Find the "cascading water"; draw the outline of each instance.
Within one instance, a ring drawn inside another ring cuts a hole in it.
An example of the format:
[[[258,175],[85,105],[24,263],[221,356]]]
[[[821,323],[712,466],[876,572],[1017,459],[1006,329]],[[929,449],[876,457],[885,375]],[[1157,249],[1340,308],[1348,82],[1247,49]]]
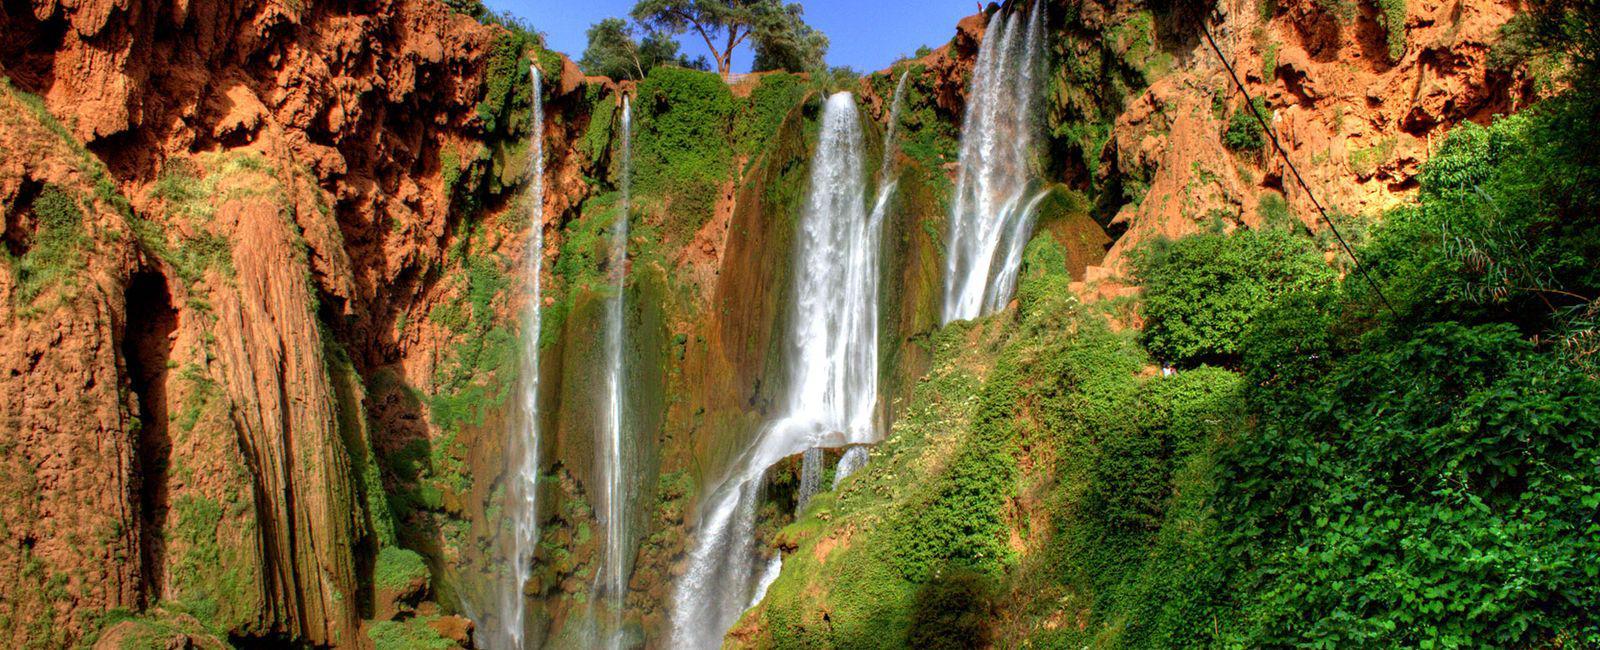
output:
[[[760,598],[775,575],[779,557],[763,560],[756,550],[756,515],[765,474],[775,462],[809,449],[876,442],[878,283],[881,230],[866,209],[861,127],[852,94],[838,93],[827,99],[805,207],[799,227],[794,274],[796,300],[791,309],[785,363],[788,374],[778,419],[763,428],[702,505],[696,541],[686,571],[677,583],[672,616],[673,648],[715,648],[741,613]]]
[[[973,318],[1002,309],[1013,293],[1023,250],[1033,227],[1034,210],[1042,197],[1030,168],[1036,124],[1034,99],[1040,68],[1038,56],[1043,29],[1044,4],[1040,3],[1030,13],[1016,8],[1008,16],[997,13],[991,17],[975,65],[963,128],[958,180],[949,224],[943,322]]]
[[[868,227],[875,232],[880,232],[892,197],[898,184],[893,174],[895,160],[898,156],[898,145],[897,134],[900,115],[909,76],[909,70],[902,73],[898,81],[889,113],[884,141],[884,151],[877,180],[878,189]],[[836,467],[833,486],[837,488],[838,484],[867,463],[867,448],[862,445],[852,445],[845,451]],[[803,482],[798,508],[803,510],[816,488],[807,493]],[[812,469],[807,464],[803,469],[803,477]],[[817,472],[820,480],[820,452]],[[803,461],[810,462],[812,456],[808,454]]]
[[[530,66],[533,112],[529,201],[531,214],[529,236],[523,264],[529,293],[524,315],[519,428],[513,429],[511,451],[516,461],[508,488],[509,512],[512,521],[511,566],[501,590],[500,608],[502,618],[501,639],[490,639],[491,646],[520,649],[525,646],[526,599],[522,591],[530,577],[535,548],[538,541],[538,477],[540,446],[538,403],[542,317],[542,283],[544,169],[542,81],[538,68]]]
[[[605,533],[602,563],[596,578],[593,603],[606,605],[610,627],[604,633],[606,646],[620,646],[620,615],[626,592],[626,547],[628,490],[626,484],[629,475],[624,446],[624,417],[625,397],[623,384],[624,316],[631,177],[631,101],[625,95],[622,100],[620,144],[621,148],[618,214],[611,230],[611,247],[608,264],[612,294],[609,298],[605,320],[606,397],[600,432],[605,436],[597,446],[602,456],[600,464],[603,475],[601,521]]]

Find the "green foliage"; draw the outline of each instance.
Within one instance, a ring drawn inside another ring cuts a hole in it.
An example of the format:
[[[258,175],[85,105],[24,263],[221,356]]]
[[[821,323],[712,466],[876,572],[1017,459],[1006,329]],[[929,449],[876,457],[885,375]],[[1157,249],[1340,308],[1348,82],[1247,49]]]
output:
[[[483,123],[485,132],[492,136],[513,137],[526,131],[531,120],[531,85],[529,52],[537,58],[546,87],[559,85],[561,66],[553,64],[553,57],[548,55],[539,36],[513,22],[510,27],[496,39],[490,52],[485,74],[484,95],[477,107],[477,114]]]
[[[454,298],[438,305],[429,314],[430,319],[457,335],[456,341],[436,367],[432,397],[429,401],[429,413],[434,424],[444,430],[454,430],[463,425],[481,425],[489,410],[503,403],[510,389],[510,374],[515,368],[516,341],[515,334],[497,322],[495,306],[512,282],[504,270],[505,264],[498,256],[480,255],[466,258],[464,272],[456,276],[463,291]]]
[[[783,69],[793,72],[801,72],[818,66],[823,59],[828,45],[827,38],[804,22],[802,5],[795,3],[786,4],[779,0],[638,0],[631,12],[632,17],[651,32],[676,35],[692,30],[704,37],[708,43],[720,43],[712,51],[719,74],[726,76],[730,73],[734,50],[747,41],[754,45],[757,57],[755,70]]]
[[[1171,242],[1158,242],[1143,249],[1135,256],[1135,274],[1144,289],[1142,314],[1146,320],[1144,342],[1157,357],[1176,365],[1191,365],[1204,362],[1232,362],[1241,351],[1239,341],[1259,311],[1283,295],[1316,288],[1333,280],[1334,274],[1310,241],[1280,230],[1238,232],[1232,235],[1199,234]]]
[[[386,546],[379,551],[375,564],[373,578],[375,586],[381,589],[394,591],[401,590],[420,580],[425,584],[429,575],[429,571],[422,557],[418,554],[409,550],[390,546]]]
[[[75,285],[85,264],[89,241],[80,200],[74,193],[53,185],[46,185],[34,199],[31,211],[34,222],[34,229],[21,255],[16,255],[8,248],[0,248],[0,252],[10,268],[16,285],[14,298],[22,313],[32,313],[27,308],[52,287]]]
[[[935,81],[923,64],[915,63],[908,66],[897,66],[887,75],[873,75],[869,79],[880,97],[892,98],[901,74],[909,74],[897,135],[901,152],[916,161],[925,175],[924,181],[934,187],[939,201],[946,202],[954,190],[948,175],[943,172],[943,166],[959,158],[959,116],[946,115],[937,107]]]
[[[662,227],[668,242],[685,242],[712,215],[720,187],[732,173],[732,149],[730,135],[733,126],[734,100],[726,84],[714,75],[690,70],[661,67],[650,71],[646,79],[639,84],[634,105],[635,123],[633,150],[635,169],[634,187],[641,197],[650,197],[668,204],[667,221]]]
[[[1281,43],[1274,41],[1265,44],[1263,48],[1262,61],[1262,78],[1268,83],[1275,81],[1279,62],[1279,57],[1282,45]]]
[[[1241,103],[1231,116],[1223,136],[1223,144],[1233,151],[1252,154],[1260,154],[1267,144],[1266,135],[1257,116],[1266,117],[1266,106],[1260,98],[1256,98],[1253,103]]]
[[[1595,525],[1600,483],[1592,469],[1600,460],[1600,381],[1573,348],[1571,313],[1587,309],[1600,286],[1593,264],[1578,263],[1596,248],[1592,103],[1574,94],[1486,127],[1464,125],[1451,134],[1422,172],[1418,204],[1392,212],[1361,253],[1370,273],[1380,282],[1395,312],[1380,308],[1360,277],[1347,277],[1337,288],[1294,296],[1262,312],[1243,346],[1249,405],[1259,425],[1220,466],[1217,527],[1226,534],[1229,580],[1242,616],[1229,636],[1237,645],[1587,647],[1600,643],[1600,585],[1591,559],[1600,547]]]
[[[579,63],[586,74],[604,76],[619,80],[625,79],[640,80],[650,70],[658,66],[674,64],[684,68],[704,69],[704,64],[689,59],[679,53],[679,44],[668,35],[647,31],[641,39],[636,38],[633,29],[625,20],[618,18],[607,18],[591,26],[587,32],[587,46]]]
[[[788,114],[805,97],[805,80],[792,74],[776,73],[764,76],[736,115],[733,128],[733,139],[735,150],[738,154],[753,158],[763,150]]]
[[[1379,21],[1386,31],[1386,38],[1387,52],[1390,60],[1397,62],[1404,56],[1406,49],[1406,25],[1407,13],[1405,0],[1377,0],[1379,12]]]
[[[1557,88],[1558,84],[1570,86],[1578,96],[1593,96],[1600,88],[1600,12],[1590,0],[1531,0],[1502,29],[1502,40],[1495,45],[1493,61],[1501,67],[1527,66],[1546,90]]]
[[[480,0],[443,0],[444,4],[454,12],[469,16],[478,19],[482,19],[490,13]]]
[[[774,71],[803,72],[819,70],[824,67],[826,55],[830,44],[826,35],[807,24],[803,18],[803,6],[799,3],[791,3],[783,7],[784,11],[767,13],[755,33],[753,71]]]
[[[440,618],[435,615],[409,618],[402,621],[379,621],[370,623],[367,627],[367,633],[376,650],[447,650],[457,646],[454,642],[441,636],[429,623]]]
[[[1359,7],[1356,0],[1317,0],[1317,5],[1321,10],[1341,23],[1348,23],[1354,20],[1358,15]]]
[[[994,588],[991,580],[982,574],[959,568],[954,568],[934,576],[918,593],[906,647],[926,649],[945,649],[956,650],[986,646],[988,625],[987,603]]]
[[[590,108],[589,122],[581,139],[578,144],[579,150],[598,165],[606,156],[612,141],[617,124],[618,104],[612,96],[604,91],[604,87],[596,85],[586,88],[585,102]]]
[[[1294,214],[1286,198],[1281,194],[1269,191],[1261,194],[1258,200],[1257,212],[1261,219],[1266,230],[1275,230],[1300,233],[1305,231],[1305,227]]]

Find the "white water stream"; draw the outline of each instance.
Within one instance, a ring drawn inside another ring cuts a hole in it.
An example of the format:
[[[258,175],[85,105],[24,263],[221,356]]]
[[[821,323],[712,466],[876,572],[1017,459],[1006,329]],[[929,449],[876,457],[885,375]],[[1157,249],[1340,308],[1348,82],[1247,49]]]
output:
[[[523,316],[520,410],[508,449],[515,461],[508,487],[508,509],[512,524],[511,566],[500,592],[501,629],[499,639],[489,639],[491,646],[520,650],[525,647],[526,599],[523,592],[530,577],[538,535],[538,480],[540,441],[538,402],[542,316],[542,273],[544,178],[544,108],[542,104],[542,79],[538,68],[530,66],[533,117],[530,152],[530,186],[528,198],[531,213],[529,234],[523,264],[529,293]]]
[[[1037,125],[1035,99],[1041,73],[1040,58],[1044,7],[1041,3],[1030,12],[1019,9],[991,16],[974,68],[963,127],[958,180],[948,229],[946,277],[942,318],[944,322],[973,318],[1003,309],[1013,294],[1024,248],[1033,228],[1035,210],[1042,196],[1030,165]]]
[[[608,626],[603,631],[602,641],[608,647],[619,647],[621,643],[621,610],[625,599],[628,570],[627,540],[630,469],[624,429],[625,398],[623,366],[625,287],[629,230],[631,174],[631,101],[625,95],[622,100],[621,129],[621,159],[620,195],[616,220],[611,229],[611,246],[608,264],[612,294],[608,299],[604,328],[606,361],[605,402],[600,431],[604,436],[597,446],[603,480],[599,518],[605,534],[601,567],[597,574],[591,605],[602,605]]]

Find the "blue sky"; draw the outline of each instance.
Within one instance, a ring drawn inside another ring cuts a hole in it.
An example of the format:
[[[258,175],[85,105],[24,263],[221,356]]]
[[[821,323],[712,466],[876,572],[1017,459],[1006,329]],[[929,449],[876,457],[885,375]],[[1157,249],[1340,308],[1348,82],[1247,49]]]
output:
[[[827,34],[831,41],[828,57],[830,65],[852,67],[864,73],[886,68],[898,57],[911,54],[921,45],[936,47],[945,43],[955,34],[956,21],[979,10],[976,0],[803,0],[807,22]],[[526,20],[536,30],[546,34],[549,47],[578,59],[587,43],[584,33],[590,25],[606,17],[626,17],[635,0],[484,0],[491,9],[509,12]],[[685,34],[678,39],[691,56],[706,54],[706,46],[696,34]],[[747,47],[741,47],[742,52],[735,59],[735,72],[748,71],[752,55]]]

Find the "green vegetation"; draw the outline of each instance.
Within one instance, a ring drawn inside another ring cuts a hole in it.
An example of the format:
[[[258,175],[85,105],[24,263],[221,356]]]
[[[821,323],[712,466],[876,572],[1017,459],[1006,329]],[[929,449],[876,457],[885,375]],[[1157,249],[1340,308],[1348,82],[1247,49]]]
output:
[[[1253,103],[1240,103],[1230,118],[1223,139],[1224,145],[1235,152],[1258,155],[1265,150],[1267,138],[1257,114],[1263,118],[1268,117],[1266,108],[1262,99],[1256,97]]]
[[[756,54],[754,65],[756,71],[781,70],[801,72],[821,67],[829,43],[825,35],[806,24],[803,17],[804,9],[800,3],[785,4],[780,0],[638,0],[630,14],[647,32],[675,36],[691,31],[702,37],[712,54],[718,74],[725,79],[730,75],[734,51],[748,40],[753,46]]]
[[[1232,235],[1202,234],[1168,242],[1154,241],[1135,257],[1135,275],[1143,287],[1144,342],[1155,356],[1174,365],[1189,366],[1201,363],[1234,363],[1240,352],[1240,339],[1260,311],[1282,296],[1328,284],[1335,276],[1311,241],[1280,229],[1238,232]]]
[[[1263,47],[1262,60],[1262,78],[1268,83],[1275,81],[1279,62],[1279,56],[1282,44],[1275,41],[1266,43]]]
[[[528,132],[531,120],[531,89],[530,66],[537,61],[546,87],[559,85],[562,68],[556,54],[545,49],[541,37],[519,24],[513,24],[494,42],[487,66],[484,95],[477,107],[478,116],[482,120],[485,132],[492,136],[511,137]]]
[[[1349,155],[1349,167],[1351,172],[1360,178],[1369,178],[1373,176],[1381,165],[1389,161],[1393,156],[1397,141],[1395,137],[1384,137],[1370,147],[1353,149]]]
[[[172,522],[165,531],[171,555],[176,558],[169,574],[169,589],[173,595],[172,605],[193,616],[218,635],[249,625],[257,613],[256,577],[251,557],[247,555],[254,547],[237,541],[245,538],[234,525],[250,514],[253,502],[241,492],[243,485],[229,487],[227,502],[185,493],[173,502],[169,516]]]
[[[85,259],[90,241],[86,231],[80,198],[68,191],[53,185],[45,185],[34,199],[31,211],[35,224],[31,239],[23,243],[23,250],[19,256],[8,246],[0,248],[0,256],[10,268],[17,287],[14,298],[20,313],[32,313],[31,307],[42,294],[57,286],[74,286],[79,280],[79,274],[86,266]]]
[[[429,623],[440,618],[436,616],[416,616],[402,621],[380,621],[371,623],[368,627],[368,635],[376,650],[447,650],[458,646],[454,642],[441,636]]]
[[[1406,51],[1406,28],[1407,12],[1405,0],[1377,0],[1379,12],[1379,22],[1384,27],[1386,34],[1387,53],[1390,61],[1397,62],[1403,57]]]
[[[410,550],[386,546],[379,551],[376,561],[373,578],[374,585],[380,589],[395,591],[404,589],[415,582],[420,581],[425,585],[429,575],[429,571],[421,556]]]
[[[625,79],[642,80],[648,71],[662,65],[676,65],[680,67],[705,70],[708,66],[703,57],[693,60],[679,54],[679,44],[669,36],[658,32],[646,31],[640,39],[635,37],[635,29],[621,18],[606,18],[590,27],[586,34],[588,40],[586,48],[579,63],[586,74],[604,76],[619,80]]]
[[[603,86],[593,85],[586,88],[585,95],[585,104],[590,107],[589,122],[578,145],[579,150],[598,166],[605,157],[611,144],[617,124],[618,104],[614,98]],[[602,169],[601,176],[605,175]]]
[[[774,73],[763,77],[748,99],[744,100],[735,117],[733,128],[733,141],[736,154],[752,158],[758,155],[776,133],[788,113],[796,107],[805,96],[805,80],[798,76],[784,73]]]
[[[634,187],[641,199],[650,199],[667,204],[664,234],[669,242],[685,242],[711,216],[722,185],[732,175],[732,156],[730,135],[734,122],[735,101],[725,83],[713,74],[683,69],[661,67],[650,71],[637,90],[633,150],[635,165]]]

